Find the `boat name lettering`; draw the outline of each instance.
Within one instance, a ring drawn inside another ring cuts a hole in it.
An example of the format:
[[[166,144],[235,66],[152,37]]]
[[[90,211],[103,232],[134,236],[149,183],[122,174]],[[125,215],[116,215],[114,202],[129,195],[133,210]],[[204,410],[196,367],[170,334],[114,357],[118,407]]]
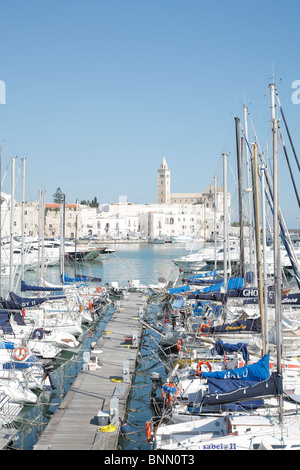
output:
[[[243,296],[245,297],[256,296],[254,297],[258,296],[258,290],[256,289],[244,289],[243,292]]]
[[[227,325],[226,330],[239,330],[243,329],[243,331],[246,327],[246,325],[241,325],[239,326],[228,326]]]
[[[297,300],[299,299],[295,298],[285,298],[287,299],[283,299],[282,302],[283,303],[297,303]]]

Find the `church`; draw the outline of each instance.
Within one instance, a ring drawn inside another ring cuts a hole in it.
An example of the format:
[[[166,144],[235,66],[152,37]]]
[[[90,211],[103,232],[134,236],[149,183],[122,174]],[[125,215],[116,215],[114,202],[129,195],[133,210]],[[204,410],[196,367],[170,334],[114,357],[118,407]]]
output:
[[[171,184],[170,171],[167,163],[165,157],[163,157],[160,167],[157,171],[158,173],[158,204],[175,204],[179,205],[198,204],[203,204],[205,200],[207,207],[213,207],[214,203],[214,187],[210,184],[203,193],[171,193]],[[217,188],[217,193],[221,193],[223,197],[223,188]]]

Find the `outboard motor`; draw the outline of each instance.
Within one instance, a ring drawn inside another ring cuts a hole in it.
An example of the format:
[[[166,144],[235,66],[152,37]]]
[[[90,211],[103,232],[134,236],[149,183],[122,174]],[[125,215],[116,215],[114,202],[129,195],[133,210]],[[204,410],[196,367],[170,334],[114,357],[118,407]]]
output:
[[[156,397],[156,391],[159,387],[161,389],[163,384],[162,382],[162,378],[160,374],[156,372],[152,372],[150,378],[152,382],[152,388],[150,397],[152,398]]]
[[[52,379],[50,375],[50,371],[54,369],[54,368],[53,364],[49,362],[43,365],[44,373],[45,373],[44,377],[45,381],[47,377],[48,377],[51,387],[52,390],[55,390],[56,388],[54,384],[53,383]]]

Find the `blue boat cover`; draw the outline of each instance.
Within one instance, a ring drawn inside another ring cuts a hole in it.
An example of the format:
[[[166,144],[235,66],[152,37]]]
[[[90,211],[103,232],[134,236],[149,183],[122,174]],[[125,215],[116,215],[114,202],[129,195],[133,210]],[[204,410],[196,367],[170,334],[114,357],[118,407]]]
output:
[[[201,376],[205,378],[227,379],[244,380],[258,382],[268,379],[270,375],[269,360],[269,353],[264,356],[256,363],[244,366],[244,367],[233,369],[229,369],[224,371],[206,372],[202,372]]]
[[[22,310],[23,308],[27,308],[39,305],[49,300],[55,300],[66,299],[66,296],[62,295],[61,296],[49,297],[33,297],[29,298],[21,297],[14,293],[13,292],[9,292],[10,297],[12,301],[13,305],[15,305],[15,309]]]
[[[26,283],[24,282],[26,281],[21,281],[21,289],[22,293],[24,291],[45,291],[62,292],[63,288],[62,287],[58,287],[54,288],[53,287],[49,287],[43,286],[45,287],[37,286],[33,286]]]
[[[249,356],[246,343],[241,343],[241,342],[234,344],[227,343],[223,343],[223,341],[219,340],[218,340],[215,345],[216,350],[219,355],[222,355],[226,352],[241,352],[246,363],[248,362],[249,358]]]
[[[178,287],[177,288],[173,288],[169,289],[169,292],[171,295],[179,293],[186,292],[190,290],[190,286],[188,285],[184,286]]]
[[[10,318],[11,314],[9,311],[5,310],[0,310],[0,330],[2,330],[3,334],[13,334],[13,330],[10,323]]]
[[[259,381],[227,379],[227,380],[212,378],[208,379],[209,392],[203,397],[202,406],[219,404],[224,403],[234,403],[248,401],[253,398],[257,399],[266,396],[277,396],[283,392],[282,381],[282,376],[280,376],[276,373],[272,373],[270,377],[267,380]]]
[[[9,350],[15,349],[15,347],[14,343],[8,341],[2,340],[0,340],[0,349],[11,349]]]
[[[244,282],[243,278],[237,277],[239,278],[233,278],[228,280],[227,285],[227,290],[235,289],[239,289],[243,287],[244,283]],[[207,287],[203,289],[203,293],[214,292],[219,292],[224,285],[224,280],[223,282],[219,282],[218,284]]]
[[[61,279],[62,281],[62,278],[64,283],[83,282],[83,281],[85,282],[89,281],[90,282],[102,282],[102,280],[101,278],[93,277],[85,275],[78,274],[78,276],[74,277],[75,278],[69,277],[65,274],[64,275],[64,279],[61,274]]]
[[[192,276],[188,276],[187,280],[188,279],[199,279],[208,277],[213,276],[215,277],[216,275],[216,270],[212,270],[214,271],[207,271],[197,275]]]

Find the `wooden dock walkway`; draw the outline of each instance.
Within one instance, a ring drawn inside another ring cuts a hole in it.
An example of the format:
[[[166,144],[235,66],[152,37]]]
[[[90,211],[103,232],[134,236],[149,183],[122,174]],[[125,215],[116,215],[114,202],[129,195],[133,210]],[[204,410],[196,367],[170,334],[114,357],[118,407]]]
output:
[[[127,401],[131,388],[132,377],[135,371],[136,361],[142,335],[142,326],[139,320],[140,315],[145,305],[144,294],[137,292],[130,292],[126,298],[121,300],[120,305],[113,314],[97,343],[91,351],[91,360],[97,358],[102,368],[95,368],[95,362],[90,362],[89,368],[82,369],[73,384],[44,430],[40,438],[34,447],[34,450],[113,450],[117,449],[120,426],[125,414]],[[116,399],[119,406],[119,417],[112,418],[112,424],[115,418],[118,422],[117,430],[110,432],[102,432],[111,428],[100,426],[98,422],[98,411],[109,414],[112,402],[112,398]],[[137,335],[137,343],[135,347],[125,344],[125,337],[131,336],[135,331]],[[130,374],[126,375],[126,365]]]

